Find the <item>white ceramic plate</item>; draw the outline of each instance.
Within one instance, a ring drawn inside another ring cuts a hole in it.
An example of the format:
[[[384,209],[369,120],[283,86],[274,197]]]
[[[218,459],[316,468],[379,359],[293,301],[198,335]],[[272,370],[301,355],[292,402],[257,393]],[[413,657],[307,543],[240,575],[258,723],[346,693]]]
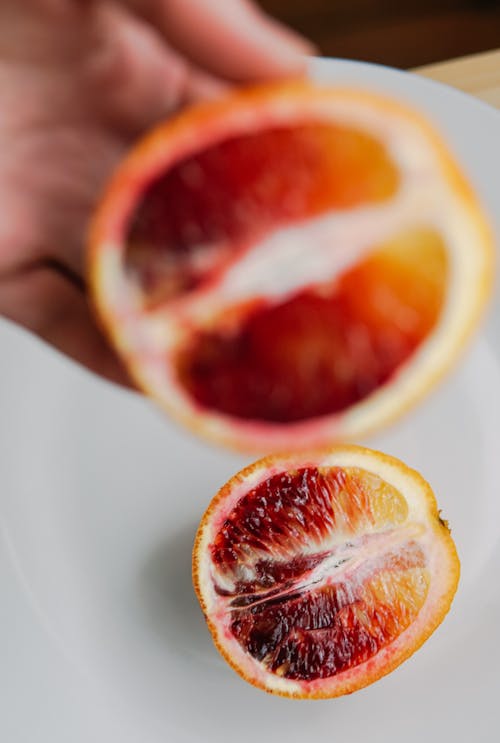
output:
[[[191,589],[190,554],[195,527],[211,495],[243,463],[243,459],[203,444],[167,422],[145,400],[92,378],[12,326],[0,325],[0,520],[0,739],[6,743],[205,743],[334,740],[352,743],[489,740],[497,726],[499,694],[500,558],[500,329],[498,305],[457,371],[416,411],[369,444],[399,456],[428,476],[454,532],[464,569],[460,589],[449,617],[418,654],[388,677],[351,697],[322,702],[296,702],[271,697],[245,684],[217,657]],[[372,86],[399,95],[426,110],[446,134],[493,214],[500,218],[500,116],[496,111],[446,87],[386,68],[348,62],[315,62],[314,73],[322,79]]]

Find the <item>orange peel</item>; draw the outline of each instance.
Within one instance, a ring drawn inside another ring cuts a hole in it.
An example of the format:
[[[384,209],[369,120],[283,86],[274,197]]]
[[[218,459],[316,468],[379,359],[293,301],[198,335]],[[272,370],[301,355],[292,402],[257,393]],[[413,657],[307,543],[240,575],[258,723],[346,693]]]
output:
[[[245,468],[229,480],[212,500],[201,521],[193,549],[193,584],[215,645],[232,668],[248,682],[268,692],[294,698],[328,698],[351,693],[383,677],[412,655],[436,629],[449,609],[458,584],[460,565],[448,525],[440,516],[432,489],[420,475],[398,460],[375,451],[354,446],[341,446],[314,452],[267,457]]]
[[[324,445],[333,440],[351,440],[376,430],[419,401],[448,371],[476,327],[492,285],[493,240],[488,221],[472,189],[442,139],[422,116],[397,102],[368,92],[295,82],[239,91],[219,101],[199,105],[156,127],[123,160],[104,195],[91,226],[89,254],[90,286],[99,318],[138,386],[172,415],[198,433],[238,449],[264,452]]]

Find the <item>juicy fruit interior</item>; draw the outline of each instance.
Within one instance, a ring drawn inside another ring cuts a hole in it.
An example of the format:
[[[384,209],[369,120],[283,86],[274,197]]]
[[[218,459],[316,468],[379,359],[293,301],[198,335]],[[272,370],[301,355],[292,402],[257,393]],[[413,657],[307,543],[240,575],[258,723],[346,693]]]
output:
[[[228,630],[246,652],[271,672],[288,679],[306,681],[331,677],[367,661],[399,636],[414,620],[425,600],[429,585],[429,575],[424,552],[418,542],[418,526],[407,523],[408,509],[406,501],[398,491],[377,476],[357,468],[324,468],[308,467],[270,477],[245,495],[228,515],[210,545],[211,573],[215,592],[224,608]]]
[[[178,380],[194,402],[203,407],[241,419],[280,423],[294,422],[342,411],[383,385],[417,348],[436,323],[443,305],[447,274],[446,247],[437,232],[425,225],[411,224],[382,245],[373,244],[361,260],[337,276],[326,277],[320,285],[309,285],[282,299],[259,296],[244,307],[223,307],[210,327],[193,328],[175,358]],[[157,178],[145,192],[130,223],[127,241],[127,269],[143,294],[145,310],[167,307],[181,297],[187,300],[208,285],[216,286],[230,266],[267,235],[287,226],[303,223],[323,214],[386,203],[398,192],[398,171],[383,146],[367,134],[332,124],[307,124],[239,136],[210,147],[182,161]],[[238,320],[227,323],[233,309]]]

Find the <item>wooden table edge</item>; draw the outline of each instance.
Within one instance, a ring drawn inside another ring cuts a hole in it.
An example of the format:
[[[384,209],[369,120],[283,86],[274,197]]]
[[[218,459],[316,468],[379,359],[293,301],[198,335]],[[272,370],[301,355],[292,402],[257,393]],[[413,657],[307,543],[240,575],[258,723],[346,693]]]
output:
[[[416,68],[412,71],[418,74],[450,85],[470,94],[500,110],[500,49],[487,52],[468,56],[439,63]]]

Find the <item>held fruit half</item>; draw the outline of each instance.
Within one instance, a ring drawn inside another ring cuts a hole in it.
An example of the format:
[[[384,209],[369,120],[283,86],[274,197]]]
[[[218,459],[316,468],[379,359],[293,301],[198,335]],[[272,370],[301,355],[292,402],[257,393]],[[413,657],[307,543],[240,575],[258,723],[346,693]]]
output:
[[[421,476],[397,460],[374,451],[352,446],[344,446],[316,453],[265,458],[237,474],[217,493],[201,521],[193,552],[193,584],[216,646],[231,666],[247,681],[269,692],[296,698],[327,698],[353,692],[389,673],[421,646],[445,617],[457,588],[460,563],[446,523],[440,517],[432,490]]]
[[[106,192],[91,229],[90,266],[93,294],[100,317],[138,385],[169,411],[196,431],[238,448],[262,451],[304,448],[362,435],[390,420],[422,396],[447,369],[478,321],[491,279],[491,238],[486,221],[473,193],[438,136],[415,113],[383,97],[353,90],[326,89],[300,82],[239,92],[221,101],[193,108],[153,130],[124,160]]]

